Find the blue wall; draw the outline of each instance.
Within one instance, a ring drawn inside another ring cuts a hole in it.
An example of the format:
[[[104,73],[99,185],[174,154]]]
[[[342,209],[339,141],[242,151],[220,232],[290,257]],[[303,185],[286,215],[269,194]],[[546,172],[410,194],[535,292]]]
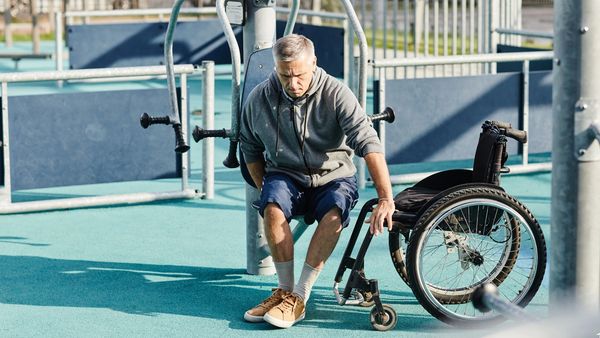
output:
[[[518,127],[523,126],[520,119],[522,96],[522,76],[519,72],[465,77],[386,80],[386,106],[390,106],[396,111],[396,121],[392,124],[386,124],[386,156],[389,164],[472,159],[474,155],[482,122],[486,120],[499,120],[509,122]],[[530,153],[550,152],[551,148],[552,97],[552,79],[551,72],[532,72],[530,78]],[[515,140],[509,140],[509,152],[515,154],[519,148]]]
[[[73,25],[68,27],[68,44],[70,52],[70,68],[75,69],[160,65],[164,64],[163,47],[167,23],[154,23],[95,24],[85,25]],[[189,22],[179,22],[175,28],[173,51],[175,64],[200,64],[204,60],[212,60],[219,64],[231,64],[231,59],[228,46],[219,21],[215,19]],[[332,75],[339,77],[343,77],[344,53],[344,32],[342,28],[296,24],[293,32],[305,35],[314,41],[319,65]],[[240,49],[242,45],[242,28],[237,26],[234,30]],[[277,36],[282,36],[285,26],[285,21],[277,21]]]
[[[111,182],[177,177],[182,176],[177,171],[179,158],[174,151],[175,141],[172,128],[162,125],[143,130],[138,122],[143,111],[153,115],[170,115],[168,92],[165,88],[136,90],[21,96],[9,97],[10,158],[12,190]],[[4,166],[2,162],[0,177],[0,184],[4,184]]]

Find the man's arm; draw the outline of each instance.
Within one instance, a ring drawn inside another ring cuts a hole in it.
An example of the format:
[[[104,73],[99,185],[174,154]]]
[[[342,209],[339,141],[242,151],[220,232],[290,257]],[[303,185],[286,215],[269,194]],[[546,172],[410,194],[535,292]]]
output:
[[[259,193],[262,189],[263,179],[265,172],[265,164],[264,160],[260,160],[250,163],[246,163],[247,168],[257,189],[259,190]]]
[[[388,231],[392,229],[392,215],[395,210],[395,206],[393,198],[391,183],[387,166],[384,155],[382,153],[372,152],[365,155],[364,158],[370,174],[372,178],[379,198],[379,202],[373,211],[370,218],[370,230],[372,234],[376,235],[383,232],[384,221],[387,220]]]

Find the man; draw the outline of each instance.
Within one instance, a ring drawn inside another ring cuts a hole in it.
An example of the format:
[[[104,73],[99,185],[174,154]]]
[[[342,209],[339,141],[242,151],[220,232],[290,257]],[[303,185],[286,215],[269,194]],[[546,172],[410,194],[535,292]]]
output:
[[[317,66],[313,43],[304,36],[292,34],[277,40],[273,48],[273,54],[276,66],[269,79],[260,84],[250,93],[242,114],[240,139],[248,170],[260,193],[259,211],[264,220],[265,232],[280,284],[270,297],[244,314],[245,320],[252,322],[266,321],[277,327],[287,328],[304,318],[306,303],[319,274],[338,241],[341,231],[349,223],[349,213],[356,203],[358,197],[352,153],[364,157],[379,196],[379,202],[371,215],[370,230],[375,235],[383,231],[384,220],[391,229],[391,215],[395,211],[389,175],[379,139],[354,95],[346,86]],[[294,215],[305,215],[305,218],[317,220],[318,224],[311,240],[299,281],[294,285],[294,257],[293,240],[289,224]]]

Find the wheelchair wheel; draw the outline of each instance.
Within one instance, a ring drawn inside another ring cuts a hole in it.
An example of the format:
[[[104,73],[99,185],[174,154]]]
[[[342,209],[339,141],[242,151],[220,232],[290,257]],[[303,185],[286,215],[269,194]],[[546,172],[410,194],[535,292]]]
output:
[[[388,237],[389,245],[389,249],[393,264],[398,274],[405,283],[409,285],[409,280],[405,260],[405,253],[404,236],[399,232],[390,232]]]
[[[527,305],[538,290],[545,272],[546,248],[543,233],[537,221],[525,206],[501,190],[487,187],[472,187],[456,191],[443,197],[428,208],[418,221],[409,241],[407,251],[407,271],[413,292],[422,306],[435,317],[449,324],[473,325],[501,320],[500,314],[495,312],[481,313],[470,302],[474,290],[484,283],[494,283],[503,298],[519,306]]]
[[[396,311],[390,306],[386,304],[382,304],[384,312],[383,315],[378,314],[377,308],[373,307],[370,313],[370,321],[373,328],[378,331],[387,331],[393,329],[396,325],[398,320]]]

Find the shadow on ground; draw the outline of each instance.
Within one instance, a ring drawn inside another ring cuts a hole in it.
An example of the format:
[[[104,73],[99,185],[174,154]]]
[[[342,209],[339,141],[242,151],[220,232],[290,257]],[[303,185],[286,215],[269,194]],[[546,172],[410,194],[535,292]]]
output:
[[[244,322],[242,318],[243,312],[267,296],[272,285],[248,275],[241,269],[120,263],[54,259],[28,256],[0,256],[0,302],[7,304],[60,307],[106,308],[131,314],[150,316],[169,314],[198,317],[229,321],[229,328],[244,330],[273,330],[267,323],[252,324]],[[325,328],[338,328],[371,331],[369,316],[370,308],[365,308],[337,305],[330,289],[316,288],[308,309],[309,316],[297,326]],[[428,315],[412,315],[402,314],[399,319],[399,325],[422,330],[426,328],[434,330],[444,326]],[[413,303],[412,295],[407,292],[388,292],[387,296],[398,306],[404,302]]]

